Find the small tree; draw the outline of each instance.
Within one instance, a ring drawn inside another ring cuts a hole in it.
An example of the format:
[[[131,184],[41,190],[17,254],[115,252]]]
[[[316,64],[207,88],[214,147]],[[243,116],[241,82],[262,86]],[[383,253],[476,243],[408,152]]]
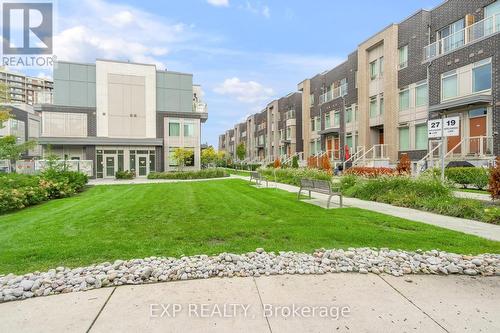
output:
[[[326,154],[322,156],[321,159],[320,164],[321,162],[321,166],[320,168],[329,173],[333,172],[332,171],[332,168],[330,160],[330,158]]]
[[[211,165],[216,164],[218,157],[217,153],[213,147],[214,146],[209,146],[208,148],[204,149],[201,153],[201,164],[205,167],[207,167]]]
[[[238,144],[236,148],[236,154],[237,158],[241,161],[245,159],[246,155],[246,149],[245,144],[246,143],[242,142]]]
[[[174,155],[173,157],[176,162],[178,166],[179,171],[182,171],[185,166],[186,166],[187,162],[193,159],[194,157],[194,153],[192,150],[183,148],[176,148],[174,151]]]
[[[405,153],[406,154],[402,154],[400,161],[399,161],[397,166],[396,169],[399,174],[410,174],[411,172],[411,162],[407,154]]]
[[[276,159],[275,160],[273,164],[273,166],[276,170],[276,168],[280,168],[281,167],[281,163],[279,159],[278,158]]]
[[[492,199],[492,200],[499,199],[500,197],[500,156],[496,156],[495,166],[490,169],[489,183],[489,187],[488,191],[490,192]]]
[[[296,168],[295,169],[299,168],[298,157],[299,156],[293,156],[292,161],[292,168]]]

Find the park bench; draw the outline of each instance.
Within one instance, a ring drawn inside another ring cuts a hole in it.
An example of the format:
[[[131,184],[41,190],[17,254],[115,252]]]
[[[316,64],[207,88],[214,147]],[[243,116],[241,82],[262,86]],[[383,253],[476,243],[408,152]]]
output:
[[[314,192],[328,195],[327,208],[329,208],[331,199],[334,195],[339,196],[340,200],[340,207],[343,207],[343,198],[342,194],[340,190],[340,183],[338,186],[334,186],[328,181],[322,180],[300,179],[300,188],[298,193],[298,197],[299,201],[302,190],[309,192],[309,198],[311,198],[311,192]]]
[[[250,181],[251,183],[253,179],[256,183],[256,185],[260,185],[264,180],[266,183],[266,187],[268,187],[268,180],[263,177],[260,173],[256,172],[251,172],[250,175]]]

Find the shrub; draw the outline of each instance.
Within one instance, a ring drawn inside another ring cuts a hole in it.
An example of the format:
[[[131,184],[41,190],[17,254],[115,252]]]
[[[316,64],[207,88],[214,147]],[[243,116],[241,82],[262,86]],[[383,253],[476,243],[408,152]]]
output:
[[[346,170],[345,174],[349,175],[353,175],[367,177],[378,177],[384,175],[394,175],[396,172],[396,170],[391,168],[383,167],[352,167],[347,170]]]
[[[451,181],[462,186],[463,188],[467,188],[470,185],[475,187],[478,189],[483,189],[488,185],[489,171],[488,169],[479,167],[454,167],[445,169],[445,176]]]
[[[411,162],[407,154],[402,154],[402,155],[398,164],[396,168],[396,171],[400,174],[408,174],[408,176],[411,172]]]
[[[148,175],[148,179],[176,179],[180,180],[195,179],[202,179],[217,178],[228,177],[229,175],[225,170],[221,169],[204,169],[199,171],[167,172],[153,172]]]
[[[472,219],[492,223],[500,223],[500,207],[492,206],[477,200],[458,198],[454,197],[453,192],[453,185],[450,183],[443,183],[438,179],[431,177],[421,177],[416,179],[409,177],[390,177],[386,176],[374,178],[359,177],[352,175],[342,177],[342,191],[345,195],[365,200],[381,202],[403,207],[408,207],[450,216]]]
[[[310,168],[301,168],[293,169],[295,168],[282,169],[266,168],[262,168],[258,170],[263,176],[269,180],[292,185],[300,186],[300,179],[305,179],[303,178],[311,179],[326,180],[330,181],[332,177],[326,171]]]
[[[295,169],[299,168],[299,162],[298,164],[299,159],[298,156],[293,156],[292,159],[292,168],[296,168]]]
[[[500,198],[500,156],[496,156],[495,166],[490,169],[489,185],[489,189],[488,190],[490,193],[493,200],[498,199]]]
[[[273,167],[276,168],[280,168],[281,164],[280,160],[279,159],[275,159],[274,164],[273,162]]]
[[[321,169],[329,173],[330,175],[332,172],[332,168],[330,160],[331,159],[327,156],[329,155],[323,155],[320,160]]]
[[[120,170],[115,173],[115,178],[118,179],[131,179],[135,178],[135,172],[126,170],[124,171],[120,171]]]
[[[84,189],[85,185],[88,180],[87,176],[81,173],[68,171],[58,171],[54,169],[49,169],[36,176],[28,175],[10,174],[0,175],[0,214],[38,204],[51,199],[70,196]]]

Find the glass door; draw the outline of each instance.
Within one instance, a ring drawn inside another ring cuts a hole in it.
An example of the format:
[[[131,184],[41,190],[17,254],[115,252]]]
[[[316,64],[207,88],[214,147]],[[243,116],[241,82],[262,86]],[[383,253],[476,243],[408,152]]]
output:
[[[138,159],[138,176],[147,176],[147,157],[143,156],[139,156]]]
[[[105,162],[106,164],[106,177],[114,177],[115,175],[115,157],[113,156],[106,156]]]

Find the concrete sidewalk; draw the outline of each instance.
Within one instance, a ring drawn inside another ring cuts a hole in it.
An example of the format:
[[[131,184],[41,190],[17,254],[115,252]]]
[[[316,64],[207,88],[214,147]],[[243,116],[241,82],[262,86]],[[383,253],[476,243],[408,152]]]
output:
[[[474,278],[462,276],[429,276],[417,275],[405,278],[386,276],[341,273],[321,275],[291,275],[270,277],[196,280],[110,288],[31,299],[0,304],[0,332],[333,332],[500,332],[500,278]],[[294,307],[299,310],[293,314]]]
[[[479,236],[491,240],[500,241],[500,225],[496,225],[472,220],[441,215],[403,207],[399,207],[387,204],[371,201],[367,201],[354,198],[344,197],[344,206],[360,208],[415,221],[433,225],[468,234]],[[319,193],[312,193],[313,200],[307,200],[303,201],[320,206],[326,207],[327,196]],[[298,187],[291,185],[273,182],[269,182],[269,187],[284,190],[289,192],[298,193],[299,189]],[[339,206],[339,197],[332,197],[331,209]],[[249,180],[249,177],[232,175],[231,177]]]

